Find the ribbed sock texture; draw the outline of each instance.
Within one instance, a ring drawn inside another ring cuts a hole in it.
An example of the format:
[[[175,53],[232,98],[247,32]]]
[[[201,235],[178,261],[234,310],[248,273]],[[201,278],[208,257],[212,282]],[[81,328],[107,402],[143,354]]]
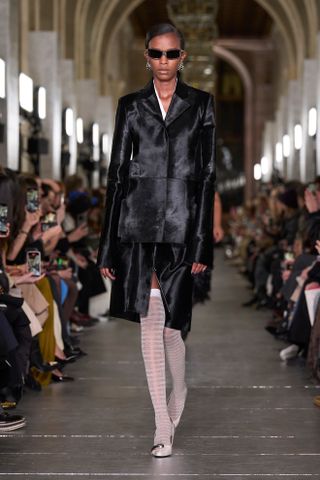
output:
[[[175,421],[182,413],[184,406],[186,392],[185,373],[185,345],[180,332],[181,331],[165,327],[164,330],[164,341],[167,360],[172,379],[172,391],[170,395],[168,406],[168,412],[171,419]]]
[[[166,382],[165,361],[164,336],[165,312],[161,296],[153,294],[157,292],[151,292],[147,317],[141,317],[141,339],[142,351],[149,390],[155,414],[155,418],[156,430],[154,440],[154,444],[162,443],[167,445],[170,444],[171,430],[171,424],[166,399]]]

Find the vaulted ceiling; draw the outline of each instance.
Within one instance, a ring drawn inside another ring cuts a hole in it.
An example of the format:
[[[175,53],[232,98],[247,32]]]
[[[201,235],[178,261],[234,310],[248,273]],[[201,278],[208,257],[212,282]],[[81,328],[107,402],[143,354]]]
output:
[[[268,35],[270,32],[272,20],[268,13],[254,0],[220,0],[217,19],[218,29],[220,37],[262,37]],[[144,36],[149,27],[156,23],[169,20],[165,1],[145,0],[142,4],[135,9],[130,18],[137,36]]]
[[[106,74],[111,67],[109,58],[115,35],[130,18],[136,35],[142,38],[151,24],[167,19],[166,0],[19,0],[23,14],[21,44],[23,53],[26,32],[32,30],[55,30],[59,33],[62,56],[75,59],[77,78],[94,78],[99,82],[101,92],[105,89]],[[219,10],[217,20],[220,37],[267,37],[274,26],[280,34],[282,45],[288,65],[288,78],[296,78],[302,70],[304,59],[315,55],[320,18],[320,0],[218,0]]]

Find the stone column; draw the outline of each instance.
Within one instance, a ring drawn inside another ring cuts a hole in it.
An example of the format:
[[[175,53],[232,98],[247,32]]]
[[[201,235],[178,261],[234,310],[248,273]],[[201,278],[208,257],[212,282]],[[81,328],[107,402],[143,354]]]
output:
[[[100,127],[101,134],[108,134],[108,150],[103,160],[102,164],[104,167],[108,167],[110,159],[112,139],[113,132],[114,126],[114,111],[113,102],[111,96],[106,96],[102,97],[99,97],[97,108],[96,117],[96,121],[99,123]]]
[[[268,172],[262,176],[263,181],[267,182],[271,180],[273,168],[274,156],[274,122],[268,121],[265,123],[265,127],[263,137],[263,155],[267,160]]]
[[[63,59],[65,60],[61,60],[61,74],[62,96],[62,109],[70,107],[73,111],[74,117],[73,136],[69,137],[69,142],[70,162],[68,170],[69,175],[76,173],[77,165],[77,146],[76,129],[77,107],[77,99],[75,85],[74,62],[73,60],[67,60]]]
[[[49,139],[49,154],[41,156],[40,172],[42,177],[48,177],[56,179],[60,179],[61,175],[61,128],[62,116],[61,93],[60,68],[58,41],[57,32],[52,32],[37,31],[29,33],[29,67],[30,75],[33,79],[35,85],[45,86],[47,95],[47,116],[43,123],[43,135]]]
[[[288,89],[288,133],[290,137],[291,141],[291,150],[290,155],[287,161],[287,176],[288,180],[298,180],[300,176],[300,172],[299,159],[300,155],[299,151],[295,149],[294,144],[294,129],[295,125],[301,123],[301,102],[302,88],[301,81],[297,80],[293,80],[289,82]]]
[[[317,39],[317,43],[318,47],[317,52],[317,78],[316,82],[317,88],[317,126],[316,147],[316,153],[317,171],[317,175],[320,175],[320,34],[319,32]]]
[[[274,168],[278,170],[281,175],[283,175],[284,171],[284,164],[283,155],[281,161],[277,160],[276,153],[276,144],[280,142],[282,146],[282,141],[284,133],[284,98],[282,95],[280,98],[279,107],[276,112],[275,117],[275,135],[274,139],[275,141],[274,146],[275,152],[274,157],[275,159],[274,164]]]
[[[19,73],[18,69],[19,47],[19,0],[0,0],[0,56],[6,63],[6,99],[0,99],[0,118],[1,122],[5,124],[5,140],[3,144],[0,144],[0,153],[1,163],[14,170],[19,169],[19,108],[18,85],[18,77]]]
[[[98,94],[97,81],[92,79],[83,79],[77,81],[76,86],[77,101],[78,111],[78,115],[83,119],[85,128],[88,128],[90,124],[97,120],[95,118],[97,108],[98,100]]]
[[[98,92],[97,81],[92,79],[82,79],[77,81],[76,85],[77,101],[78,116],[83,119],[84,129],[86,131],[88,131],[93,122],[97,122],[96,116],[98,101]],[[87,175],[88,180],[94,188],[99,187],[99,170],[95,170],[90,176],[90,180],[88,179],[89,175]],[[101,133],[101,128],[99,124],[100,131]]]
[[[300,151],[300,180],[303,182],[313,181],[316,171],[316,153],[315,148],[316,146],[314,138],[309,137],[308,132],[308,115],[309,109],[316,106],[317,100],[317,90],[315,86],[317,81],[317,60],[309,59],[305,59],[304,66],[302,90],[302,102],[301,119],[303,140],[302,143],[302,147]]]

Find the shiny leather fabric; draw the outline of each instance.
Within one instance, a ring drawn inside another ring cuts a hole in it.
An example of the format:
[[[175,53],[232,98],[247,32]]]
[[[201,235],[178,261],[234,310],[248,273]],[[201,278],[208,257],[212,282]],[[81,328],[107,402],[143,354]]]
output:
[[[102,232],[98,260],[99,266],[114,267],[116,259],[116,246],[118,238],[123,242],[181,243],[187,246],[187,256],[190,262],[197,262],[212,266],[212,216],[215,175],[215,130],[213,100],[212,96],[178,81],[175,92],[164,122],[152,82],[147,85],[145,89],[121,98],[118,106],[111,159],[108,175],[107,197],[104,226]]]
[[[158,244],[138,243],[118,243],[118,259],[116,271],[116,280],[113,281],[110,306],[110,314],[115,317],[119,317],[138,322],[140,321],[140,315],[146,315],[148,308],[152,271],[156,273],[160,287],[166,315],[165,326],[180,330],[189,330],[191,325],[193,278],[191,274],[191,265],[185,262],[186,248],[182,245],[162,243]]]
[[[162,296],[166,304],[167,322],[171,322],[172,328],[182,328],[181,321],[190,324],[192,288],[191,263],[196,262],[212,267],[213,259],[213,246],[212,231],[215,175],[215,126],[213,98],[210,94],[193,88],[178,80],[175,92],[165,119],[163,119],[152,81],[144,89],[121,98],[118,105],[111,158],[108,177],[105,219],[101,236],[97,263],[101,267],[115,268],[117,278],[113,285],[111,303],[111,314],[137,320],[146,313],[149,299],[152,269],[157,265],[161,279]],[[190,296],[190,302],[185,301],[186,295]],[[180,313],[175,305],[180,305]]]

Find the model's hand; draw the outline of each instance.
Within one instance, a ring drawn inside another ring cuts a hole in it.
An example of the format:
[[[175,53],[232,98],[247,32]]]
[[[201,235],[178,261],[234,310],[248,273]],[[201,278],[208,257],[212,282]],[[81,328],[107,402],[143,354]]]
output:
[[[199,263],[193,263],[192,266],[191,273],[194,274],[198,274],[204,272],[207,268],[207,266],[203,264]]]
[[[35,276],[31,273],[33,272],[29,272],[19,276],[12,276],[14,283],[17,286],[21,284],[34,284],[41,280],[45,277],[45,273],[39,276]]]
[[[72,231],[73,232],[68,233],[67,237],[70,243],[76,242],[87,236],[89,232],[88,225],[85,223],[83,223]]]
[[[309,213],[313,213],[318,211],[320,207],[320,192],[316,192],[316,194],[315,195],[307,189],[305,191],[305,205]]]
[[[217,243],[221,242],[224,236],[224,231],[220,225],[216,226],[215,226],[213,230],[213,236],[216,243]]]
[[[101,275],[105,278],[109,278],[111,280],[115,280],[116,277],[113,274],[114,270],[113,269],[105,268],[101,268],[100,271]]]

